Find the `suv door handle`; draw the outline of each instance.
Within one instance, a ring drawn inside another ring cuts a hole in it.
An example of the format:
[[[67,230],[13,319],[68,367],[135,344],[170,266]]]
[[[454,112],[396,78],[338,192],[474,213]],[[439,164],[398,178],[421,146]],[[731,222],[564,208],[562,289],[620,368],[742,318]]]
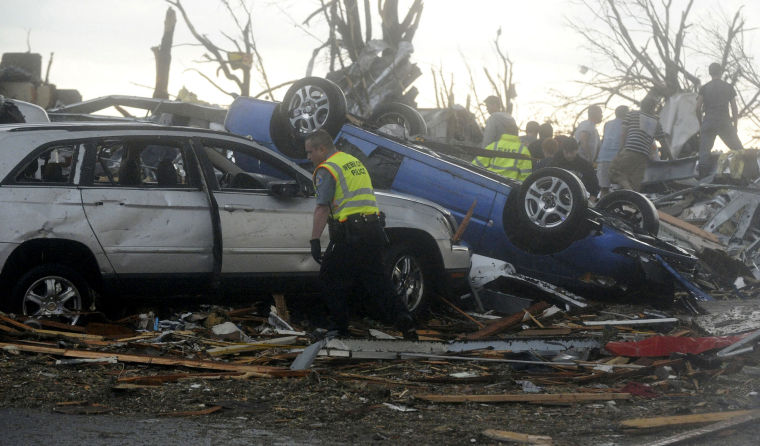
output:
[[[233,211],[243,211],[250,212],[254,210],[254,208],[250,206],[233,204],[226,204],[223,206],[223,210],[232,212]]]

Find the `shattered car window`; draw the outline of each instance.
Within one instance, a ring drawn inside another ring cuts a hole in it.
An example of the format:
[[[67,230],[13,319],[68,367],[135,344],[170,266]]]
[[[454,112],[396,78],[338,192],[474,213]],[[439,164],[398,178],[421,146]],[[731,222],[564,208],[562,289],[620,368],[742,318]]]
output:
[[[212,163],[219,186],[223,189],[268,189],[271,183],[280,182],[284,180],[296,180],[292,172],[284,166],[281,166],[272,160],[257,156],[253,153],[233,146],[225,147],[215,147],[207,143],[205,147],[207,155]]]
[[[17,176],[15,182],[22,184],[48,183],[63,184],[71,184],[72,165],[77,151],[77,146],[73,145],[61,145],[50,147],[37,157],[25,165]]]
[[[180,187],[187,186],[188,182],[183,151],[179,147],[142,141],[121,141],[101,144],[97,148],[94,184],[98,185],[121,186],[141,186]]]

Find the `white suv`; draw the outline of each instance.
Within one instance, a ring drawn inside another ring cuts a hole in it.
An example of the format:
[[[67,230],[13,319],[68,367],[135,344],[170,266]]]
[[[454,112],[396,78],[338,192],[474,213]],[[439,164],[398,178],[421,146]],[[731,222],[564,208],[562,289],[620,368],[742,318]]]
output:
[[[247,139],[222,132],[135,124],[77,124],[59,125],[13,124],[0,126],[0,289],[4,308],[34,317],[56,318],[73,324],[95,299],[134,295],[197,294],[206,292],[301,291],[311,288],[320,266],[310,257],[309,242],[315,200],[310,175],[287,159]],[[389,274],[412,311],[422,311],[431,292],[443,293],[464,284],[471,257],[468,248],[451,242],[456,222],[447,210],[421,199],[377,192],[379,205],[386,215],[386,227],[391,243],[384,258]]]

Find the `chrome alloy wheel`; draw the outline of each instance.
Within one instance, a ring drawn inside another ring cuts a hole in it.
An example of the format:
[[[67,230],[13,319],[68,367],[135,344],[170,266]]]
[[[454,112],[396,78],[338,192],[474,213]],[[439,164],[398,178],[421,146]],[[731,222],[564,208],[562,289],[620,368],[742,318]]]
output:
[[[538,226],[546,228],[552,228],[561,225],[568,217],[573,208],[573,195],[569,185],[565,181],[557,177],[550,176],[540,179],[530,185],[526,195],[524,204],[527,216],[531,222]]]
[[[310,134],[326,125],[330,110],[330,106],[328,96],[324,90],[316,86],[310,85],[305,85],[295,91],[293,96],[288,105],[288,112],[290,123],[292,128],[303,134]]]
[[[51,275],[40,278],[31,284],[24,294],[22,304],[22,311],[24,315],[35,318],[55,319],[73,325],[78,321],[82,307],[82,297],[80,292],[74,284],[64,277]]]
[[[423,299],[425,290],[424,283],[424,273],[422,268],[417,259],[409,254],[398,257],[391,271],[391,278],[394,291],[401,296],[404,303],[410,312],[416,310],[420,305]]]

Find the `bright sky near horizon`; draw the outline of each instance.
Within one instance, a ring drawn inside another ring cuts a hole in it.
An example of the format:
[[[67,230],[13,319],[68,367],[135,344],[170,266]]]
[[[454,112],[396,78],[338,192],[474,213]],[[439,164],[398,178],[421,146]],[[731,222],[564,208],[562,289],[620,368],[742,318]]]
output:
[[[464,64],[465,59],[477,77],[480,99],[492,93],[481,73],[484,65],[496,72],[500,63],[493,48],[497,28],[502,27],[501,43],[514,63],[514,79],[518,95],[514,114],[521,125],[530,120],[542,121],[552,116],[558,100],[551,91],[572,94],[580,90],[574,81],[590,79],[579,72],[581,64],[601,71],[603,63],[588,53],[583,40],[566,24],[570,21],[589,21],[591,16],[580,3],[563,0],[428,0],[425,4],[420,26],[413,41],[415,49],[413,58],[424,74],[414,83],[420,91],[417,104],[421,107],[435,107],[431,70],[442,70],[447,76],[454,75],[456,102],[465,104],[470,82]],[[86,100],[110,94],[151,96],[155,78],[155,63],[150,48],[160,42],[167,3],[162,0],[0,0],[0,52],[21,52],[29,50],[43,55],[43,70],[51,53],[55,53],[49,80],[61,88],[77,88]],[[314,20],[310,28],[299,25],[320,4],[314,0],[242,0],[253,5],[254,34],[272,85],[303,77],[311,54],[326,34],[322,20]],[[228,105],[232,98],[218,91],[192,69],[199,69],[213,78],[216,67],[198,63],[203,53],[180,18],[176,26],[169,92],[175,95],[183,85],[204,100],[221,105]],[[217,0],[182,0],[197,29],[223,47],[232,47],[220,33],[222,29],[235,36],[235,31],[226,11]],[[743,6],[749,28],[757,27],[760,16],[760,0],[696,0],[691,17],[695,26]],[[608,116],[623,100],[613,100],[605,112]],[[232,92],[236,90],[233,84],[219,77],[219,83]],[[707,80],[706,65],[696,73]],[[325,75],[325,67],[315,69],[315,75]],[[283,89],[275,93],[276,99],[282,99]],[[409,0],[400,0],[402,12]],[[375,24],[374,34],[379,37],[379,25]],[[572,114],[566,114],[559,119],[572,119]],[[252,93],[264,88],[254,85]]]

